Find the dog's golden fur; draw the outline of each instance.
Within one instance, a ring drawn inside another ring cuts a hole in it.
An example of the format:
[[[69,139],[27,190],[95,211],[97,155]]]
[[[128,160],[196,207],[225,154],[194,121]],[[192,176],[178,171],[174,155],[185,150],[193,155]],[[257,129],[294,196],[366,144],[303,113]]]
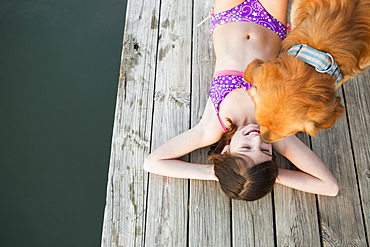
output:
[[[366,69],[370,62],[370,0],[300,0],[296,0],[294,13],[293,28],[283,43],[280,55],[274,60],[264,62],[260,60],[256,60],[249,65],[244,74],[245,79],[255,85],[250,91],[256,106],[256,116],[261,128],[261,136],[267,142],[274,142],[302,130],[313,136],[320,128],[329,128],[341,117],[345,110],[335,92],[335,79],[330,75],[316,72],[315,68],[299,59],[287,54],[288,49],[297,44],[306,44],[314,48],[331,54],[341,70],[343,78],[336,87],[340,86],[343,82],[357,75]]]

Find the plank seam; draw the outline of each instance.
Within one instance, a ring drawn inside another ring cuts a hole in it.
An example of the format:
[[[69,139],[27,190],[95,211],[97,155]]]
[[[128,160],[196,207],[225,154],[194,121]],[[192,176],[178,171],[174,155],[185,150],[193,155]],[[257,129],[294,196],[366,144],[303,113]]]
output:
[[[232,204],[232,199],[229,199],[230,215],[230,226],[231,224],[230,231],[230,246],[233,246],[233,226],[232,228],[233,224],[233,219]]]
[[[153,131],[154,125],[152,124],[154,120],[154,111],[156,83],[155,84],[156,80],[157,77],[155,76],[157,73],[158,64],[159,63],[155,62],[154,69],[154,83],[152,95],[152,107],[151,122],[149,148],[149,152],[153,151],[152,150]],[[146,225],[147,220],[148,206],[149,194],[149,190],[150,178],[151,174],[149,173],[147,177],[146,195],[143,195],[147,198],[144,198],[146,203],[145,202],[146,207],[145,208],[145,215],[143,218],[144,222],[143,227],[144,225],[143,238],[143,242],[142,246],[145,247],[146,245],[146,239],[147,223]],[[157,33],[157,39],[156,52],[154,60],[157,61],[158,59],[158,54],[159,38],[161,16],[160,14],[161,12],[162,0],[159,0],[158,11]]]
[[[192,7],[191,6],[192,11],[191,20],[191,28],[190,55],[190,69],[189,73],[190,73],[189,77],[190,81],[189,96],[189,122],[188,129],[192,128],[191,127],[192,119],[192,113],[191,115],[192,107],[192,88],[193,82],[192,78],[193,62],[193,40],[194,32],[192,26],[193,28],[194,10],[194,1],[191,1]],[[187,235],[186,242],[186,246],[189,247],[190,243],[190,202],[191,188],[191,184],[190,179],[188,179],[188,183],[187,210],[187,224],[186,229]],[[191,159],[191,154],[188,155],[189,163]]]
[[[275,207],[274,190],[272,190],[271,193],[271,197],[272,211],[273,227],[273,232],[274,246],[277,247],[277,227],[276,220]]]
[[[321,219],[320,210],[319,206],[318,197],[316,193],[315,195],[316,210],[317,218],[318,216],[317,221],[319,233],[320,246],[324,246],[322,234]],[[312,137],[310,136],[308,136],[309,144],[310,149],[312,150],[313,146],[312,141]]]
[[[359,201],[361,209],[361,214],[363,222],[364,229],[365,239],[367,246],[369,246],[369,241],[368,237],[366,224],[365,219],[366,218],[365,216],[363,204],[363,201],[360,188],[360,181],[359,181],[356,158],[354,151],[354,147],[353,140],[351,133],[351,125],[349,119],[349,115],[347,109],[347,105],[345,92],[344,88],[345,86],[344,84],[341,88],[343,97],[344,104],[346,108],[346,111],[345,111],[348,129],[349,136],[351,148],[351,151],[354,165],[355,175],[357,183],[357,186]]]

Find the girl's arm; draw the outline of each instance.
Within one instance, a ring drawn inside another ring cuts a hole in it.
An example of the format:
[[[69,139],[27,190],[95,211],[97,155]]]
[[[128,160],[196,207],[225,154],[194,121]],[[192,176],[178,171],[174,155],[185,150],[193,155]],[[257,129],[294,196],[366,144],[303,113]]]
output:
[[[217,180],[214,174],[213,165],[207,164],[209,165],[190,163],[177,159],[195,150],[212,144],[218,141],[221,137],[223,133],[222,129],[219,123],[214,109],[212,103],[208,100],[203,116],[198,125],[187,131],[173,138],[162,145],[149,155],[144,162],[144,169],[149,172],[161,175],[173,177],[198,179],[213,180]]]
[[[289,187],[303,191],[318,194],[332,196],[336,196],[339,190],[337,181],[326,166],[316,154],[295,136],[290,136],[273,144],[273,148],[293,163],[301,171],[297,171],[279,168],[279,174],[276,182]]]

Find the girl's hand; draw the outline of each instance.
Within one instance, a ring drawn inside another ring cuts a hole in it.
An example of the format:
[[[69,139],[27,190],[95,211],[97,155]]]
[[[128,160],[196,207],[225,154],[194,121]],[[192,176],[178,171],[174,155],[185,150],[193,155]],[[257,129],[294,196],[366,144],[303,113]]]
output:
[[[301,171],[296,171],[279,168],[279,174],[276,182],[284,185],[290,187],[307,192],[323,195],[336,196],[339,189],[337,181],[329,170],[317,155],[295,136],[290,136],[273,144],[273,148],[293,163]]]

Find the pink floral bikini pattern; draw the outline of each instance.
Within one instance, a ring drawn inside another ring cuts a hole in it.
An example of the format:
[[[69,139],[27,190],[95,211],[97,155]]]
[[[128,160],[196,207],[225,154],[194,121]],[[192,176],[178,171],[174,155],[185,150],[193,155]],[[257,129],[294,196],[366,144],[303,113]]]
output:
[[[212,15],[210,27],[211,33],[217,26],[228,23],[243,21],[248,22],[252,22],[265,27],[271,30],[277,34],[283,41],[286,37],[287,29],[282,23],[268,13],[264,8],[259,2],[258,0],[247,0],[239,5],[229,10]]]
[[[219,106],[225,97],[232,91],[236,89],[243,88],[246,92],[251,86],[252,88],[252,84],[249,83],[244,80],[243,77],[239,76],[227,75],[221,75],[214,78],[213,79],[211,88],[209,91],[209,96],[214,106],[217,113],[218,113]]]

